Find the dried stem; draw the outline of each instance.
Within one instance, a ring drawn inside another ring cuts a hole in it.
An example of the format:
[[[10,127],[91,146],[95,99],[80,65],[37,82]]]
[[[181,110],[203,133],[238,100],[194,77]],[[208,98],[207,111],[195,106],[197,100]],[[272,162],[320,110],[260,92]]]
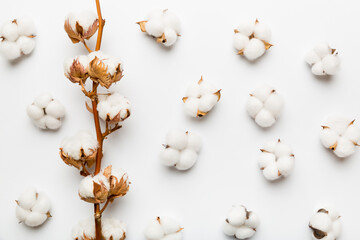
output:
[[[104,24],[105,26],[105,22],[102,18],[101,10],[100,5],[100,4],[99,0],[96,0],[96,4],[98,17],[99,21],[99,25],[97,39],[96,47],[95,51],[96,51],[100,50],[102,37],[103,30]]]
[[[90,54],[92,51],[87,45],[85,39],[84,41],[82,41],[83,44]]]

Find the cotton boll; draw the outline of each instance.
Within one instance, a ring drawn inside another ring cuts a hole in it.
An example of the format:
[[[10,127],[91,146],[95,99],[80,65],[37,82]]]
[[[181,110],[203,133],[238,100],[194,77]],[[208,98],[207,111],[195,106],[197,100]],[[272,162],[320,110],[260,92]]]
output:
[[[264,167],[263,173],[264,177],[268,180],[272,181],[277,179],[281,176],[279,176],[279,172],[278,167],[276,163],[273,163],[269,165],[265,168]]]
[[[328,43],[326,42],[321,42],[317,44],[314,49],[315,52],[321,59],[326,56],[326,55],[331,54],[331,50]]]
[[[93,178],[91,176],[87,176],[80,182],[79,189],[79,195],[85,198],[89,198],[94,197],[93,188]]]
[[[241,23],[237,26],[237,28],[236,29],[241,33],[245,35],[245,36],[249,36],[254,33],[255,23],[252,21],[246,21]]]
[[[16,215],[17,219],[21,222],[25,221],[26,217],[31,213],[31,211],[23,208],[19,206],[17,206],[16,209]]]
[[[234,36],[233,42],[234,44],[235,49],[240,50],[244,49],[246,47],[250,40],[249,41],[249,37],[241,33],[236,33]]]
[[[150,222],[145,231],[145,237],[149,240],[157,240],[163,238],[165,234],[162,227],[158,221],[157,220],[153,220],[155,221]]]
[[[43,117],[44,116],[44,112],[42,108],[40,108],[33,104],[32,104],[27,107],[27,112],[28,116],[32,119],[37,120]]]
[[[266,100],[264,104],[264,108],[265,108],[275,116],[275,118],[277,118],[281,112],[283,108],[284,102],[283,104],[283,99],[278,95],[274,93],[272,93]]]
[[[35,40],[31,38],[25,36],[21,36],[17,39],[16,43],[19,48],[23,54],[27,55],[31,53],[35,47]]]
[[[191,168],[195,163],[197,159],[198,155],[197,154],[194,150],[188,149],[186,149],[182,151],[180,155],[180,159],[178,163],[175,165],[176,169],[181,170],[187,170]]]
[[[294,159],[293,157],[285,156],[286,157],[282,157],[278,158],[277,163],[278,170],[280,171],[281,175],[286,176],[288,176],[291,172],[293,170],[294,164]]]
[[[177,163],[179,162],[180,158],[180,153],[178,150],[171,148],[165,148],[160,151],[159,157],[162,163],[163,164],[167,166],[173,166]]]
[[[198,98],[188,98],[184,104],[184,111],[189,115],[193,117],[197,117],[199,102],[200,104],[200,99]]]
[[[255,122],[260,126],[266,128],[264,127],[269,127],[273,125],[274,124],[276,120],[273,115],[273,114],[268,111],[269,110],[263,109],[256,115],[255,120]]]
[[[55,99],[49,103],[46,107],[45,110],[47,114],[55,118],[60,118],[64,117],[65,113],[65,109],[64,106],[57,100]]]
[[[315,75],[322,76],[320,75],[325,75],[325,71],[324,70],[321,62],[317,62],[319,63],[314,64],[311,69],[312,73]]]
[[[36,212],[31,212],[27,217],[24,223],[28,226],[32,227],[36,227],[44,223],[47,219],[47,215],[45,214],[40,213]]]
[[[164,26],[161,21],[155,20],[151,20],[147,22],[145,26],[146,30],[146,32],[150,35],[154,36],[155,37],[161,37],[164,32]]]
[[[194,133],[190,132],[189,131],[188,136],[187,148],[193,149],[194,151],[199,152],[202,146],[202,141],[200,136]]]
[[[198,110],[202,112],[208,112],[214,107],[218,100],[218,96],[214,94],[206,94],[208,95],[204,95],[200,98],[199,107],[198,105]]]
[[[247,59],[251,60],[251,61],[256,59],[264,54],[265,50],[265,45],[261,40],[254,38],[252,38],[247,45],[244,51],[244,54]]]
[[[18,28],[18,33],[23,36],[29,36],[35,34],[35,25],[33,21],[30,17],[26,16],[24,16],[16,19],[17,24]]]
[[[252,237],[255,233],[256,232],[252,229],[246,226],[240,226],[242,227],[238,228],[235,236],[237,237],[235,238],[242,239],[246,239]]]
[[[311,50],[310,53],[309,51],[305,57],[305,61],[309,64],[311,65],[321,61],[321,59],[316,53],[314,50]]]
[[[164,36],[166,40],[163,44],[168,47],[172,45],[176,42],[177,38],[177,34],[174,30],[170,28],[166,28],[164,31]]]
[[[254,31],[254,36],[259,39],[264,41],[269,42],[271,38],[271,31],[269,27],[269,26],[264,23],[260,22],[259,22],[255,24]]]
[[[187,136],[185,132],[179,129],[173,129],[171,130],[170,130],[166,137],[166,141],[167,145],[177,149],[180,150],[184,149],[186,147],[187,143]]]
[[[340,65],[340,61],[337,55],[331,55],[329,54],[323,58],[321,64],[322,62],[322,68],[324,69],[325,73],[329,75],[333,75],[337,73],[339,69]]]
[[[46,107],[53,99],[51,95],[52,94],[47,93],[43,93],[39,95],[35,98],[34,102],[38,107],[42,108],[46,108]]]
[[[227,218],[228,222],[232,225],[238,227],[244,224],[246,219],[246,209],[242,206],[234,206],[230,211]]]
[[[235,236],[237,229],[238,228],[230,224],[225,221],[223,225],[223,233],[224,231],[225,235],[230,236]]]
[[[180,33],[181,31],[181,24],[179,18],[172,12],[168,10],[164,12],[163,17],[163,22],[165,27],[173,29],[176,33]]]
[[[21,194],[17,201],[18,201],[18,204],[25,209],[26,209],[30,210],[36,203],[37,198],[36,197],[37,192],[35,188],[28,188]]]
[[[12,22],[13,21],[9,21],[5,23],[4,23],[1,29],[1,33],[0,35],[6,39],[8,41],[12,42],[16,41],[19,36],[19,30],[17,24]]]
[[[263,103],[257,98],[253,96],[250,96],[247,102],[246,108],[249,115],[253,118],[257,117],[256,116],[260,111],[263,107]]]
[[[50,129],[55,130],[61,127],[61,122],[60,120],[48,115],[44,116],[44,119],[46,128]]]
[[[1,42],[0,43],[0,51],[5,58],[9,60],[13,60],[21,56],[21,51],[17,44],[15,42],[11,42],[6,40]]]
[[[35,205],[33,206],[32,211],[38,212],[44,214],[48,213],[50,211],[51,205],[50,201],[46,194],[44,193],[38,193],[38,195],[37,200]]]
[[[334,152],[337,156],[342,158],[347,157],[351,155],[355,152],[355,147],[354,143],[345,138],[341,137],[342,138],[338,139],[336,148],[334,151]]]

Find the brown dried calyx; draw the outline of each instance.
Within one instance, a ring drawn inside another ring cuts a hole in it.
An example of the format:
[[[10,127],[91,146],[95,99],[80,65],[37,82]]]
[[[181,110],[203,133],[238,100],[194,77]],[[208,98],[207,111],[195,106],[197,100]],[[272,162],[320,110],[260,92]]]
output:
[[[77,59],[74,59],[72,64],[71,64],[69,69],[68,72],[65,72],[65,75],[71,82],[76,83],[85,83],[86,79],[89,77],[88,73],[87,66],[84,66],[81,62],[80,64],[79,58],[75,58]]]
[[[80,25],[78,21],[76,23],[74,29],[73,28],[70,23],[70,19],[66,19],[64,24],[64,28],[69,37],[73,43],[84,42],[86,38],[86,40],[87,40],[93,36],[96,32],[99,26],[99,21],[100,20],[96,19],[91,26],[87,28],[87,29]]]
[[[92,167],[95,162],[97,153],[97,149],[93,149],[92,154],[90,155],[86,155],[84,149],[82,148],[80,149],[81,155],[79,160],[77,160],[68,155],[67,153],[63,151],[63,148],[60,148],[60,156],[61,158],[67,165],[76,167],[77,169],[81,170],[80,174],[85,176],[89,175],[87,172],[86,167]]]
[[[120,81],[123,76],[120,62],[116,66],[114,73],[110,73],[107,64],[105,64],[103,60],[96,56],[95,57],[95,58],[89,63],[88,70],[89,77],[95,82],[99,83],[102,86],[108,89],[113,83]]]

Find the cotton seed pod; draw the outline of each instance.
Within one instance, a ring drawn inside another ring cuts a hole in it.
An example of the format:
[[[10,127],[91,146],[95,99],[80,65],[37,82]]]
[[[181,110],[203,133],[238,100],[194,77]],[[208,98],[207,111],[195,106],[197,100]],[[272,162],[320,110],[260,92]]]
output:
[[[42,129],[48,129],[55,130],[61,127],[61,121],[65,115],[65,109],[63,105],[56,99],[54,99],[50,93],[43,93],[36,97],[33,103],[27,107],[27,113],[29,117],[33,122],[36,126]]]
[[[103,203],[108,199],[112,202],[116,198],[124,196],[128,192],[129,188],[129,183],[127,174],[125,172],[118,170],[113,170],[111,165],[106,168],[100,173],[94,176],[90,175],[86,177],[81,181],[79,189],[79,195],[81,199],[87,202],[94,203]]]
[[[126,237],[126,227],[124,223],[116,219],[110,218],[102,218],[101,224],[102,226],[102,236],[104,240],[124,240]],[[77,240],[95,240],[95,222],[93,217],[80,221],[77,225],[73,227],[72,232],[72,239]]]
[[[334,49],[330,47],[328,43],[324,42],[320,42],[306,55],[305,60],[311,67],[311,70],[314,75],[335,75],[340,69],[340,60],[338,56],[338,52]]]
[[[0,28],[0,52],[3,56],[9,60],[15,60],[23,55],[27,55],[31,53],[35,47],[35,27],[33,22],[31,18],[25,16],[13,20],[5,22]]]
[[[351,155],[356,151],[356,147],[360,145],[360,127],[356,124],[354,120],[341,116],[334,115],[327,118],[322,126],[322,129],[320,133],[320,139],[324,147],[325,147],[333,151],[335,155],[341,158],[347,157]]]
[[[341,233],[341,225],[340,216],[336,209],[332,207],[325,207],[327,208],[322,208],[317,211],[311,218],[309,224],[309,226],[312,231],[312,239],[317,240],[321,239],[322,240],[337,240]]]
[[[156,38],[157,42],[162,44],[167,47],[172,46],[180,35],[181,27],[180,21],[176,15],[170,11],[166,9],[167,10],[155,10],[151,12],[148,16],[148,20],[137,22],[139,25],[142,32],[145,32],[152,37]]]
[[[279,179],[281,177],[287,177],[292,171],[294,167],[295,159],[292,150],[288,145],[284,143],[279,140],[272,141],[266,144],[264,148],[262,149],[258,160],[259,166],[264,176],[267,180],[272,181]]]
[[[257,20],[254,22],[246,22],[240,23],[234,31],[235,33],[233,43],[234,41],[234,46],[237,50],[239,55],[245,56],[248,60],[252,61],[258,58],[264,54],[266,50],[267,50],[273,45],[269,43],[271,36],[271,31],[269,27],[265,24]]]
[[[64,28],[69,37],[73,43],[84,42],[85,38],[87,40],[91,38],[95,33],[97,30],[99,26],[99,21],[96,13],[91,11],[83,11],[85,12],[75,13],[71,13],[66,17],[64,25]]]
[[[125,97],[119,94],[120,93],[113,92],[115,93],[103,94],[99,94],[98,101],[97,109],[99,113],[99,116],[102,120],[107,121],[111,123],[118,123],[123,121],[129,117],[131,112],[131,104],[129,100]],[[89,99],[89,101],[86,104],[88,110],[92,113],[92,107]]]
[[[257,215],[251,211],[247,211],[246,207],[245,207],[241,205],[235,205],[237,206],[233,206],[228,215],[223,225],[223,230],[224,234],[228,236],[232,236],[238,239],[244,239],[251,238],[256,232],[256,230],[259,225],[260,221]]]
[[[73,166],[80,170],[83,170],[83,167],[86,166],[91,167],[95,162],[98,147],[98,143],[96,138],[88,131],[82,130],[84,131],[79,131],[76,135],[64,139],[61,145],[60,151],[60,155],[63,161],[68,165]]]
[[[246,108],[248,113],[255,121],[259,126],[264,127],[269,127],[273,125],[276,121],[280,115],[282,111],[284,103],[282,98],[273,87],[266,85],[261,85],[257,89],[251,93],[249,98],[247,102]]]
[[[29,188],[22,193],[16,201],[17,205],[16,210],[16,216],[19,221],[30,227],[36,227],[41,225],[51,216],[50,212],[51,204],[49,199],[45,193],[39,193],[33,188]]]
[[[179,170],[187,170],[191,168],[196,162],[198,157],[198,152],[200,151],[202,143],[200,136],[194,133],[177,129],[173,129],[167,134],[166,139],[166,143],[164,144],[164,148],[160,152],[159,157],[162,163],[166,166],[173,166]]]
[[[181,240],[182,238],[182,231],[183,229],[178,222],[168,217],[157,217],[156,219],[151,221],[145,230],[144,234],[147,240]]]
[[[88,73],[89,57],[86,55],[82,55],[74,58],[68,58],[64,63],[64,73],[65,75],[71,82],[76,83],[85,83],[88,77]]]
[[[182,99],[184,103],[184,110],[189,116],[196,117],[202,117],[208,114],[211,110],[221,98],[221,92],[220,94],[221,89],[216,88],[210,84],[204,82],[202,77],[198,82],[193,84],[188,87],[186,94]]]
[[[88,56],[89,60],[88,73],[90,78],[95,82],[99,83],[102,87],[108,88],[114,83],[120,81],[123,76],[122,74],[123,70],[123,64],[118,58],[107,55],[100,51],[96,51],[89,54]]]

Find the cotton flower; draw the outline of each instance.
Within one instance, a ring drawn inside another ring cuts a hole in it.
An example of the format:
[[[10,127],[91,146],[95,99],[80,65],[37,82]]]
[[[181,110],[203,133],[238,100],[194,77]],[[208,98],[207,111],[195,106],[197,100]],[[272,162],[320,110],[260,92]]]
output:
[[[327,118],[322,127],[320,134],[320,139],[324,147],[328,148],[332,150],[337,157],[343,158],[347,157],[353,154],[356,150],[356,146],[360,146],[360,128],[356,123],[355,125],[355,120],[350,119],[342,116],[335,116],[335,115]]]
[[[251,93],[246,106],[248,114],[252,117],[259,126],[264,127],[270,127],[275,123],[279,116],[283,108],[284,103],[282,97],[278,95],[275,89],[267,85],[262,85],[255,90]]]
[[[183,229],[178,222],[168,217],[157,217],[156,219],[151,221],[147,227],[144,234],[147,240],[181,240],[182,238],[182,231]]]
[[[102,231],[103,239],[106,240],[124,240],[126,237],[126,227],[124,223],[115,219],[111,218],[102,218],[101,224],[102,226]],[[77,240],[95,240],[95,222],[93,217],[89,218],[88,218],[81,221],[73,228],[72,233],[72,239]]]
[[[241,205],[235,205],[237,206],[233,206],[228,215],[223,225],[223,231],[227,236],[231,236],[236,238],[239,239],[244,239],[251,238],[256,232],[256,230],[259,225],[260,221],[256,214],[250,211],[247,211],[246,207],[245,207]]]
[[[73,166],[82,171],[85,166],[91,167],[95,162],[98,147],[98,143],[96,138],[88,131],[83,130],[78,132],[75,136],[65,138],[62,143],[60,149],[60,155],[64,162],[69,165]]]
[[[141,31],[144,32],[157,39],[157,42],[161,43],[167,47],[172,46],[180,35],[181,27],[180,21],[176,15],[170,11],[166,9],[167,10],[155,10],[151,12],[148,16],[148,20],[144,21],[137,22],[140,26]]]
[[[220,89],[216,88],[210,84],[204,82],[202,77],[197,83],[191,84],[188,88],[186,92],[186,96],[182,99],[184,103],[184,109],[186,113],[190,116],[195,117],[202,117],[206,115],[216,104],[220,100],[221,96]]]
[[[18,58],[22,55],[27,55],[31,53],[35,47],[35,26],[31,18],[24,16],[11,21],[8,21],[3,24],[0,29],[0,52],[3,56],[9,60],[14,60]]]
[[[102,120],[107,121],[111,123],[118,123],[123,121],[129,117],[130,115],[131,108],[131,104],[129,100],[125,97],[116,92],[112,93],[106,94],[99,94],[97,109],[99,113],[99,116]],[[86,103],[87,109],[92,113],[92,109],[90,101]]]
[[[340,216],[337,210],[336,210],[332,207],[326,207],[328,208],[323,208],[318,210],[311,218],[309,224],[310,229],[311,227],[312,233],[312,239],[315,240],[337,240],[341,233],[341,227]]]
[[[83,11],[85,12],[75,13],[69,13],[65,20],[64,28],[67,33],[69,37],[73,43],[84,42],[85,38],[87,40],[91,38],[95,33],[97,30],[99,26],[99,22],[98,17],[96,13],[92,11]]]
[[[50,129],[54,130],[61,127],[61,121],[65,114],[65,109],[61,103],[56,99],[54,99],[50,93],[43,93],[36,97],[33,103],[27,107],[27,114],[32,120],[36,126],[42,129]]]
[[[160,151],[159,157],[162,163],[167,166],[173,166],[179,170],[187,170],[191,168],[196,162],[198,157],[198,153],[200,150],[202,145],[200,136],[197,135],[191,132],[187,132],[177,129],[173,129],[167,134],[165,148]]]
[[[111,165],[106,168],[102,172],[95,175],[96,176],[90,175],[86,177],[80,182],[79,191],[79,195],[81,199],[87,202],[94,203],[103,203],[107,200],[113,201],[116,198],[126,195],[129,189],[129,185],[128,176],[125,172],[118,170],[113,170]]]
[[[315,75],[334,75],[339,71],[340,67],[340,60],[336,51],[336,49],[331,49],[327,42],[322,42],[318,44],[306,55],[305,59],[307,63],[311,66],[312,73]]]
[[[272,181],[278,179],[283,176],[284,177],[288,176],[291,172],[294,166],[294,161],[295,159],[291,147],[279,140],[271,141],[271,142],[267,143],[263,149],[261,149],[261,153],[258,160],[259,166],[262,171],[264,176],[267,180]]]
[[[238,54],[244,56],[249,60],[254,60],[258,58],[264,54],[266,50],[267,50],[272,46],[269,42],[271,38],[271,32],[269,27],[265,24],[257,20],[254,22],[243,22],[233,31],[235,32],[234,39],[234,47],[238,50]]]
[[[49,199],[45,193],[39,193],[33,188],[29,188],[21,194],[19,198],[16,201],[17,205],[16,210],[16,216],[18,220],[28,226],[32,227],[36,227],[42,225],[50,216],[51,218],[50,212],[51,204]]]

